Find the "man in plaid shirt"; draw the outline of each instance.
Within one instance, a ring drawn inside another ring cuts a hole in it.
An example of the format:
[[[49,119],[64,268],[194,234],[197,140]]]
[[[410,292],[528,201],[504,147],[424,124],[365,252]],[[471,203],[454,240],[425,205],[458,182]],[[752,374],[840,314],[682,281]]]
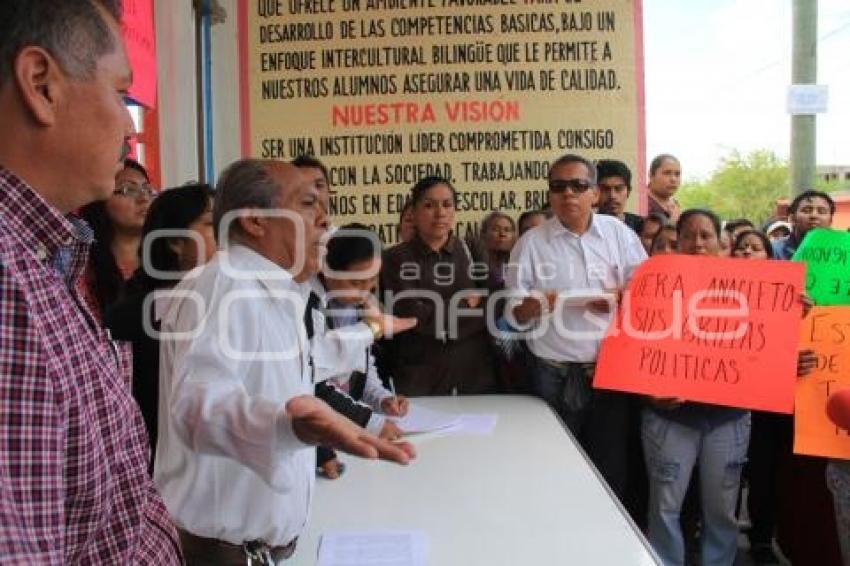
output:
[[[182,561],[176,534],[163,504],[146,472],[149,449],[140,413],[131,398],[127,358],[92,318],[74,285],[85,263],[92,234],[85,225],[69,219],[68,214],[91,201],[110,197],[132,123],[123,100],[132,78],[120,37],[118,0],[1,0],[0,5],[0,114],[3,126],[0,138],[0,561],[4,564],[178,564]]]

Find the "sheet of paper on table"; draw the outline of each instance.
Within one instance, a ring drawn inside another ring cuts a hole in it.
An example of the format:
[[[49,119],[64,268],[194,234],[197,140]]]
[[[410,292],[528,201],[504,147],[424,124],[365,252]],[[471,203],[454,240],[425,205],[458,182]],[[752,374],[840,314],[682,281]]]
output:
[[[498,416],[494,414],[450,414],[425,408],[413,402],[410,406],[408,414],[403,417],[390,417],[406,435],[414,434],[433,433],[440,435],[462,435],[487,436],[492,435],[498,420]]]
[[[412,402],[405,417],[387,417],[395,422],[398,427],[406,434],[412,434],[439,431],[453,426],[458,421],[458,415],[446,413],[425,408]]]
[[[442,434],[464,434],[478,436],[488,436],[493,434],[496,425],[498,421],[498,415],[494,414],[462,414],[451,427],[438,431]]]
[[[461,415],[456,424],[449,430],[461,434],[470,434],[474,436],[490,436],[496,427],[496,423],[499,422],[499,415],[477,415]]]
[[[329,532],[322,535],[319,545],[318,558],[318,566],[423,566],[427,565],[428,543],[427,535],[421,531],[404,531],[388,530],[386,531],[342,532]]]

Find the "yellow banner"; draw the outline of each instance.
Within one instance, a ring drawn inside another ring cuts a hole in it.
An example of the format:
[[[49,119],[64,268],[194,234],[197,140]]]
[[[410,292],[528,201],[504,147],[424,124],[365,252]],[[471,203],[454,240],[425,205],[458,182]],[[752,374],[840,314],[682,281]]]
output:
[[[644,152],[641,4],[639,0],[240,0],[239,26],[243,155],[287,160],[310,153],[328,165],[333,190],[331,213],[337,225],[357,220],[373,227],[387,244],[397,242],[396,223],[411,186],[425,175],[440,175],[451,180],[459,192],[456,233],[462,237],[477,232],[479,220],[492,209],[515,215],[545,205],[546,175],[549,163],[564,153],[576,153],[592,159],[613,158],[624,160],[633,171],[633,208],[642,185]]]

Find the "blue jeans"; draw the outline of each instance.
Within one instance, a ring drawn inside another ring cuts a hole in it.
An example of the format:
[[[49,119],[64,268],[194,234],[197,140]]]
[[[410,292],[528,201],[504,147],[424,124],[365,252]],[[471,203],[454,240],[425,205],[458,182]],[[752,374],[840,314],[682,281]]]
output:
[[[833,496],[837,531],[841,549],[842,559],[845,566],[850,566],[850,460],[833,460],[829,461],[826,471],[827,484]]]
[[[644,409],[642,417],[642,436],[649,480],[648,539],[665,565],[685,565],[685,549],[680,522],[680,512],[694,466],[698,464],[700,469],[699,482],[703,521],[701,555],[703,566],[730,566],[734,563],[737,547],[738,526],[735,514],[741,471],[745,462],[750,435],[751,417],[749,413],[724,422],[712,423],[710,419],[705,419],[697,426],[688,426],[664,417],[650,409]]]

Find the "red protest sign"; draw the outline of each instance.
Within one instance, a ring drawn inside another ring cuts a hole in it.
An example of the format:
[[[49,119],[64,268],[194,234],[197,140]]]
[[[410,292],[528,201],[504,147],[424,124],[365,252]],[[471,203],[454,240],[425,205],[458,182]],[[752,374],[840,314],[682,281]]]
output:
[[[594,380],[594,387],[729,406],[785,413],[792,413],[798,348],[804,268],[791,262],[676,255],[652,257],[638,268],[628,287],[615,320],[602,344]]]

